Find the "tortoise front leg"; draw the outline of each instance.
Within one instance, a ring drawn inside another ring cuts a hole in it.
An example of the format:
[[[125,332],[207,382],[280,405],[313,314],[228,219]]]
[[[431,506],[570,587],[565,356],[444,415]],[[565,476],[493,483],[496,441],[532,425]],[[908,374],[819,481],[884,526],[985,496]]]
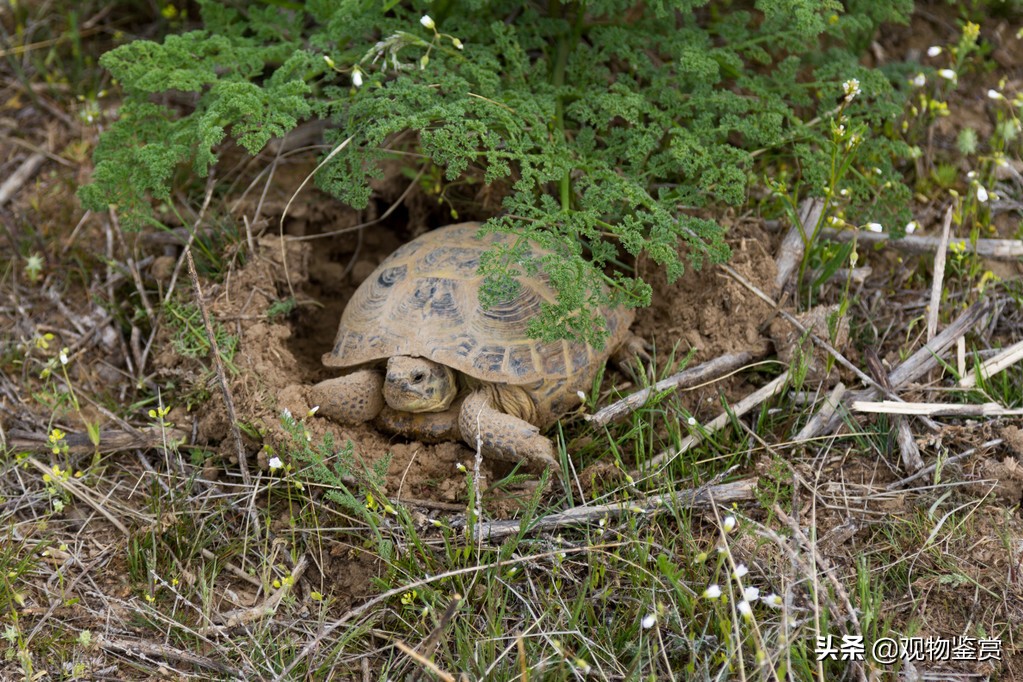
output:
[[[322,381],[308,390],[311,403],[320,407],[319,414],[345,424],[355,424],[368,421],[376,417],[384,406],[382,391],[384,380],[382,373],[375,370],[362,369],[347,375]]]
[[[408,438],[426,443],[458,441],[461,437],[458,421],[462,401],[458,401],[447,410],[440,412],[431,412],[415,413],[399,411],[385,405],[374,421],[375,425],[386,431],[399,434]]]
[[[528,469],[538,471],[551,467],[557,469],[558,463],[555,457],[553,442],[541,435],[538,427],[526,421],[495,409],[486,391],[478,390],[470,394],[463,402],[459,417],[459,428],[463,440],[473,449],[479,446],[483,456],[503,461],[525,464]]]

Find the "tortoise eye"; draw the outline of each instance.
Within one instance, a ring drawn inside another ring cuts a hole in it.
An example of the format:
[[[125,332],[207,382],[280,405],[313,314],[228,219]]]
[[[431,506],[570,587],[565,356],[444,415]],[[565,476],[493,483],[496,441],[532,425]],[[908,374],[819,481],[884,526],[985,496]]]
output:
[[[416,371],[412,373],[411,378],[412,383],[415,384],[421,383],[425,378],[425,373],[421,371]]]

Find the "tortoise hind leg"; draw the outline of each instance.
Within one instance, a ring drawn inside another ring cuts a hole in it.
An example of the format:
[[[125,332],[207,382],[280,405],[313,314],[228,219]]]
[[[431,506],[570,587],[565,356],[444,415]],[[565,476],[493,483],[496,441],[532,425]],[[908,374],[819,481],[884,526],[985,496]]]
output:
[[[472,448],[479,446],[483,456],[513,463],[523,463],[528,469],[540,471],[548,467],[558,468],[552,442],[540,434],[539,428],[524,420],[495,409],[486,391],[478,390],[466,397],[459,415],[459,428],[463,440]]]

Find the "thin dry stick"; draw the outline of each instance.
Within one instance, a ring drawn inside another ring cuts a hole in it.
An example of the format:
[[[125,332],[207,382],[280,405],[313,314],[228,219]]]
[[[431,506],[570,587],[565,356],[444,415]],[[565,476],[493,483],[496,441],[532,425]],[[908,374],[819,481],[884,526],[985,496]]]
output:
[[[791,277],[802,261],[806,243],[820,219],[825,203],[819,199],[807,199],[800,206],[800,213],[799,222],[792,225],[783,240],[776,259],[777,273],[775,283],[777,291],[783,290]]]
[[[251,477],[248,467],[247,456],[238,422],[232,395],[227,380],[226,373],[215,334],[203,296],[190,247],[186,247],[185,256],[192,285],[196,295],[197,308],[199,308],[210,346],[213,361],[223,396],[242,476],[243,482],[246,486],[251,486]]]
[[[212,198],[213,192],[215,188],[215,173],[211,171],[207,180],[204,199],[203,203],[188,235],[188,238],[184,246],[185,253],[189,253],[192,245],[200,231],[200,227]],[[185,261],[181,258],[179,258],[172,273],[163,301],[164,304],[169,303],[175,290],[176,284]],[[153,333],[154,339],[157,332],[154,328]]]
[[[845,385],[840,381],[825,399],[822,407],[804,426],[794,438],[795,442],[810,440],[821,426],[829,421],[837,409],[846,391]]]
[[[898,414],[895,418],[896,439],[900,449],[900,454],[903,465],[909,471],[916,471],[923,467],[924,463],[915,440],[907,417]],[[892,388],[888,376],[876,351],[873,347],[868,347],[865,352],[868,367],[875,378],[891,392]]]
[[[456,682],[456,678],[450,674],[444,671],[435,663],[429,659],[415,651],[412,647],[410,647],[401,640],[395,640],[394,643],[397,648],[425,668],[429,670],[445,682]]]
[[[901,251],[916,254],[923,254],[936,252],[941,242],[940,238],[908,235],[900,239],[893,239],[888,233],[876,233],[864,231],[839,231],[826,228],[821,231],[821,237],[834,241],[845,242],[855,240],[865,244],[874,244],[883,243]],[[967,239],[958,239],[951,243],[958,249],[994,260],[1016,261],[1023,256],[1023,241],[1012,239],[978,239],[974,243]]]
[[[974,304],[940,333],[916,352],[889,374],[889,383],[893,390],[898,390],[907,384],[922,376],[938,365],[938,359],[961,336],[978,323],[990,308],[991,302],[985,299]],[[811,433],[809,437],[832,432],[839,427],[842,417],[842,412],[836,412],[828,423],[823,425],[819,433]],[[871,387],[853,393],[850,397],[856,400],[871,400],[880,393]]]
[[[38,169],[46,159],[45,155],[41,153],[35,153],[28,157],[8,178],[0,187],[0,207],[7,203]]]
[[[50,482],[66,491],[89,506],[105,518],[126,536],[132,536],[128,529],[99,501],[92,498],[92,491],[78,484],[76,480],[72,478],[65,480],[60,476],[55,476],[51,467],[47,467],[32,456],[27,461],[44,474],[51,474]],[[122,515],[125,511],[122,507],[121,511]]]
[[[327,164],[339,153],[345,149],[354,138],[354,134],[347,138],[334,148],[303,180],[290,197],[279,220],[279,238],[284,276],[289,289],[289,295],[295,299],[295,292],[290,278],[285,237],[284,236],[284,221],[292,204],[299,194],[316,173]]]
[[[776,503],[773,507],[775,513],[782,522],[787,524],[792,532],[795,539],[811,556],[813,564],[820,567],[831,584],[838,598],[844,606],[848,617],[853,626],[855,634],[862,635],[862,628],[855,608],[853,607],[847,591],[842,583],[838,578],[835,570],[825,556],[818,551],[818,544],[810,541],[800,525],[779,506]],[[863,669],[862,665],[856,665],[855,669],[862,681],[866,682],[867,678]],[[816,589],[816,571],[814,574]],[[818,587],[817,592],[821,594]]]
[[[888,375],[891,384],[896,390],[925,374],[938,365],[938,358],[955,343],[956,339],[977,325],[984,315],[990,310],[991,304],[988,298],[973,304],[952,323]]]
[[[705,437],[725,427],[733,417],[742,416],[771,397],[782,391],[789,380],[790,372],[787,370],[773,380],[753,393],[747,396],[703,427],[702,432],[696,432],[686,437],[677,448],[671,447],[660,453],[647,462],[645,466],[648,470],[668,463],[676,457],[683,454],[702,441]]]
[[[883,387],[878,384],[870,377],[852,363],[828,342],[810,331],[791,314],[780,307],[774,300],[739,273],[728,265],[720,264],[719,267],[735,280],[774,308],[778,314],[797,329],[800,333],[809,337],[812,341],[831,355],[837,362],[851,371],[866,384],[874,387],[883,393],[887,393]],[[890,395],[894,399],[898,399],[898,396]]]
[[[428,659],[433,656],[440,642],[441,636],[447,627],[457,610],[463,599],[462,594],[454,593],[448,604],[434,628],[420,644],[417,648],[423,652],[421,655]],[[411,682],[417,682],[421,678],[421,674],[417,673],[412,678]]]
[[[190,433],[177,428],[145,427],[134,431],[104,430],[99,433],[99,445],[94,445],[87,434],[69,434],[63,439],[71,454],[86,454],[97,452],[104,454],[140,449],[155,449],[162,448],[170,441],[185,442],[189,439]],[[54,448],[47,434],[12,429],[8,434],[10,446],[20,451],[40,454],[49,452]]]
[[[851,408],[855,411],[871,413],[906,415],[982,417],[998,417],[1023,415],[1023,409],[1009,409],[992,402],[981,404],[966,404],[958,405],[941,403],[879,401],[854,401]]]
[[[201,629],[202,634],[208,634],[212,631],[219,631],[224,628],[231,628],[260,619],[275,613],[278,606],[285,595],[292,591],[294,585],[297,585],[308,565],[308,558],[303,554],[291,572],[290,581],[284,584],[260,604],[253,607],[233,610],[214,616],[222,625]]]
[[[940,461],[921,469],[910,476],[891,483],[885,487],[885,491],[893,491],[903,487],[916,480],[930,474],[936,470],[939,466],[944,467],[971,456],[981,449],[987,449],[999,445],[1005,441],[1000,438],[983,443],[977,448],[972,448],[959,454]]]
[[[929,309],[927,329],[927,340],[929,341],[937,334],[938,315],[942,293],[947,251],[953,214],[953,206],[948,207],[944,219],[941,238],[934,258],[934,270]]]
[[[152,659],[164,659],[212,670],[228,675],[235,679],[245,678],[240,671],[235,670],[224,664],[183,650],[173,648],[167,645],[140,640],[129,640],[100,635],[97,639],[97,643],[100,647],[119,654],[152,662],[159,663]]]
[[[986,378],[990,377],[1002,371],[1012,365],[1023,360],[1023,340],[1005,349],[982,364],[979,368],[980,375]],[[976,385],[977,376],[974,372],[969,373],[961,372],[961,378],[958,386],[965,388],[970,388]]]
[[[634,501],[601,505],[575,507],[559,513],[536,518],[529,527],[529,531],[548,531],[574,525],[589,523],[607,516],[615,516],[628,513],[651,512],[670,504],[682,507],[705,508],[713,503],[722,504],[752,499],[757,479],[745,479],[702,488],[678,490]],[[517,519],[476,524],[476,536],[493,541],[521,532],[521,523]],[[465,525],[464,521],[452,525],[457,529]]]
[[[644,405],[652,395],[659,394],[678,389],[688,389],[706,382],[719,380],[756,358],[753,352],[744,351],[736,354],[726,354],[692,368],[688,368],[649,387],[636,392],[585,417],[586,421],[597,426],[602,426],[625,417]]]

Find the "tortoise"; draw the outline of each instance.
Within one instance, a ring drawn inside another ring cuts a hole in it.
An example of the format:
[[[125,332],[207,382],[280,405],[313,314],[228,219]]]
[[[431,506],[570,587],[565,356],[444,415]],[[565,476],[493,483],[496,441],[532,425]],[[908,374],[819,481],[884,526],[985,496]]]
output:
[[[518,276],[518,292],[488,309],[482,306],[478,296],[483,277],[477,273],[482,253],[496,245],[517,239],[501,232],[478,236],[479,223],[461,223],[432,230],[398,248],[359,286],[343,312],[333,349],[321,357],[325,366],[349,371],[312,386],[310,397],[323,416],[348,424],[372,421],[381,429],[425,442],[463,441],[489,458],[523,464],[534,471],[556,463],[554,445],[540,433],[578,405],[603,363],[617,351],[622,362],[645,346],[629,329],[635,313],[623,307],[606,307],[608,338],[603,350],[575,339],[542,343],[527,336],[527,324],[544,301],[554,302],[555,294],[544,271]],[[527,252],[535,259],[549,253],[530,241]]]

